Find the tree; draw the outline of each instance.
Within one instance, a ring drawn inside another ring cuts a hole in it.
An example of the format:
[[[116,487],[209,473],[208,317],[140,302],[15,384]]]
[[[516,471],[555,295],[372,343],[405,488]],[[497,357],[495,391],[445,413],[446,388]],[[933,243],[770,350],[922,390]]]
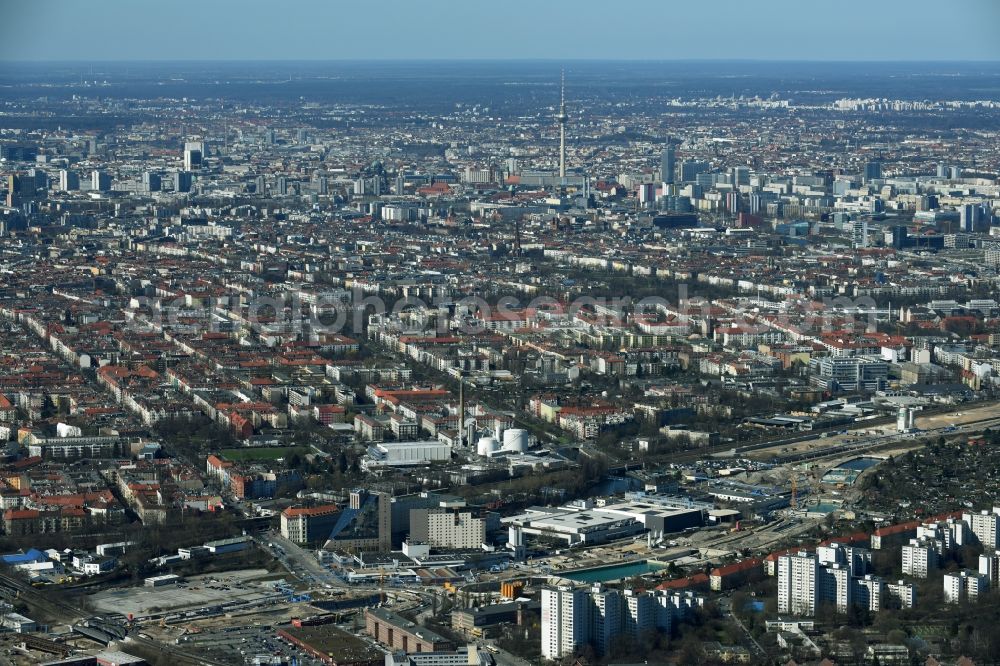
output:
[[[888,643],[895,644],[904,644],[907,638],[907,633],[900,629],[895,629],[886,633],[886,639]]]
[[[706,656],[701,641],[697,638],[695,634],[691,633],[681,639],[678,662],[676,663],[685,664],[695,664],[704,663]]]
[[[871,612],[867,607],[863,607],[852,603],[848,608],[847,617],[848,624],[853,627],[861,627],[868,626],[872,620]]]
[[[734,615],[737,615],[742,618],[746,615],[749,601],[749,596],[745,590],[741,589],[734,592],[731,601],[731,608]]]

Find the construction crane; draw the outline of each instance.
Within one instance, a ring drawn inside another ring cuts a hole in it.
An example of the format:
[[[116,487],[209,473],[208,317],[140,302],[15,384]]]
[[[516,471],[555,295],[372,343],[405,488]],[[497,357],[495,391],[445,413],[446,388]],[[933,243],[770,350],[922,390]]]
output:
[[[821,480],[819,476],[819,472],[813,467],[804,472],[804,480],[809,486],[809,492],[818,498],[821,493]],[[790,507],[794,510],[799,508],[799,487],[800,479],[799,477],[801,472],[797,471],[791,478],[791,488]]]

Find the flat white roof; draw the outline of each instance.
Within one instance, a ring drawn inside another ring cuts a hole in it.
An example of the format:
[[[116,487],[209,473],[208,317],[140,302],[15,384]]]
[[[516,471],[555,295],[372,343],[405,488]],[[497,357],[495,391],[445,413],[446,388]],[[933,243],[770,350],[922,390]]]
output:
[[[636,517],[637,521],[639,516],[650,516],[669,517],[683,514],[695,511],[701,511],[701,507],[670,507],[650,502],[635,501],[619,503],[602,507],[601,511],[612,512],[619,515]]]
[[[561,532],[575,532],[608,526],[634,518],[607,512],[603,509],[582,511],[569,511],[531,518],[530,526],[536,528],[546,528]]]

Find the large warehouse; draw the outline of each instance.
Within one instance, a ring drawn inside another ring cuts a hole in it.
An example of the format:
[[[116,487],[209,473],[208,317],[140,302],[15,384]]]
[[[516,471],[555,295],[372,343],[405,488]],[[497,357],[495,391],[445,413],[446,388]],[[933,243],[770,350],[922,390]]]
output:
[[[594,508],[590,502],[574,502],[558,508],[532,507],[522,514],[504,519],[505,524],[519,526],[524,534],[541,536],[566,541],[567,545],[600,543],[644,533],[648,530],[653,538],[660,538],[664,535],[704,525],[705,506],[692,504],[687,506],[653,496],[648,498],[635,497],[619,503]]]
[[[635,501],[627,501],[621,503],[605,506],[600,510],[606,513],[633,519],[640,523],[649,531],[652,538],[656,539],[670,533],[679,532],[692,527],[701,527],[704,523],[704,510],[697,507],[672,507],[651,502]]]
[[[425,465],[431,462],[440,461],[447,461],[451,459],[451,445],[435,440],[394,442],[380,442],[369,447],[366,455],[362,463],[365,468],[392,466],[408,466]]]
[[[522,514],[504,519],[504,524],[520,526],[523,533],[565,541],[567,545],[584,544],[591,545],[640,534],[644,529],[643,525],[632,518],[605,512],[601,509],[581,510],[569,507],[558,508],[532,507]]]

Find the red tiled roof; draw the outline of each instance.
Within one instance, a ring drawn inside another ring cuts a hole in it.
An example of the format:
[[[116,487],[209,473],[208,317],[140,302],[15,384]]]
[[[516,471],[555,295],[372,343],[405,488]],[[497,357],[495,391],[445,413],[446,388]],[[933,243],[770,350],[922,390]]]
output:
[[[721,567],[716,568],[711,571],[711,576],[725,576],[746,571],[760,566],[764,560],[760,558],[751,558]]]
[[[288,507],[281,514],[289,518],[301,516],[315,516],[333,513],[337,511],[336,505],[324,505],[313,507]]]
[[[4,520],[21,520],[34,519],[39,517],[40,513],[38,510],[32,509],[13,509],[4,512],[3,516]]]
[[[691,576],[664,582],[657,586],[656,590],[675,590],[698,586],[703,586],[709,584],[709,577],[703,573],[699,573]]]

